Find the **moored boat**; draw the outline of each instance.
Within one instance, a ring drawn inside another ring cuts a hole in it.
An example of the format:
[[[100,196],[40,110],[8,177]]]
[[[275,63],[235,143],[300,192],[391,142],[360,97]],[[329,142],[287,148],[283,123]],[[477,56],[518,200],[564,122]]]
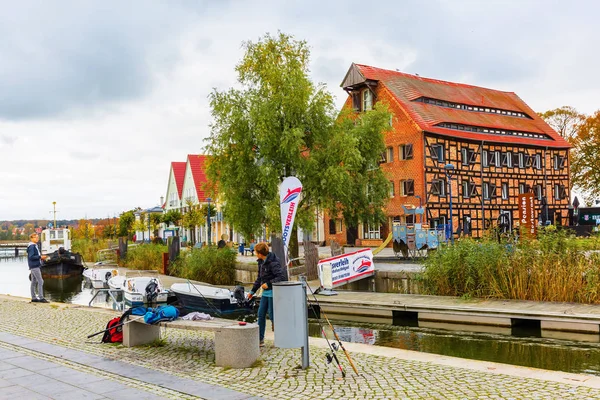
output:
[[[108,280],[118,275],[118,270],[115,268],[88,268],[83,271],[83,275],[90,283],[93,289],[99,289],[108,288]]]
[[[247,312],[251,311],[251,305],[246,301],[244,296],[243,287],[237,287],[234,292],[228,289],[205,285],[195,284],[189,283],[175,283],[171,286],[171,290],[184,308],[190,311],[198,311],[213,314],[216,312],[219,314],[225,314],[239,312]]]
[[[68,228],[51,228],[42,231],[40,240],[41,244],[42,254],[47,256],[41,267],[42,276],[45,278],[57,278],[81,275],[83,271],[83,260],[80,254],[71,252],[71,247],[70,232]]]
[[[123,291],[123,299],[126,305],[133,307],[140,306],[148,306],[163,305],[167,303],[167,299],[169,292],[163,288],[158,276],[152,276],[157,274],[151,272],[147,275],[141,273],[150,271],[128,271],[125,276],[118,275],[110,278],[107,283],[110,289],[117,290],[119,289]],[[135,276],[129,276],[134,272]]]

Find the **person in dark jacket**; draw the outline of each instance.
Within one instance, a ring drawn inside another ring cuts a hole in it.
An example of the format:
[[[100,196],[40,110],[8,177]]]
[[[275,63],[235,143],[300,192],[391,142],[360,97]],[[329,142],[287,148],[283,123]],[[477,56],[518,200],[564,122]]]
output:
[[[30,235],[30,242],[27,248],[28,262],[31,278],[31,286],[30,286],[32,302],[37,302],[48,303],[43,294],[43,281],[41,273],[41,267],[42,261],[46,259],[46,256],[41,254],[37,244],[39,240],[39,236],[35,233]]]
[[[272,323],[274,323],[273,303],[272,284],[278,282],[287,280],[286,273],[279,260],[274,253],[270,252],[267,244],[263,242],[255,245],[254,250],[256,251],[258,259],[258,276],[247,298],[252,298],[260,286],[263,290],[258,312],[258,318],[260,346],[264,346],[264,340],[266,321],[266,314],[268,313]]]

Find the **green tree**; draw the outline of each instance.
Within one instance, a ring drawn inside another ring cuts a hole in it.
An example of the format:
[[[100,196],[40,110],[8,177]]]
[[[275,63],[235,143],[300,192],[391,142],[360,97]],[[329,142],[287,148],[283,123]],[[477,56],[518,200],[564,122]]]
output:
[[[190,200],[186,200],[186,206],[187,210],[182,219],[182,223],[185,228],[191,230],[191,235],[190,240],[192,244],[196,243],[195,231],[197,226],[203,225],[204,221],[203,220],[199,205],[195,204]]]
[[[150,216],[150,227],[154,235],[154,239],[158,238],[158,233],[162,219],[162,214],[155,213],[151,213]]]
[[[135,219],[134,210],[130,210],[122,213],[119,218],[119,236],[131,238],[133,234],[134,230],[133,230]]]
[[[168,226],[172,225],[176,226],[180,225],[182,219],[182,215],[180,211],[179,210],[171,209],[162,215],[162,222],[166,224]]]
[[[274,231],[280,231],[279,201],[278,186],[286,176],[296,176],[303,183],[303,194],[297,213],[298,225],[306,229],[312,228],[316,207],[334,212],[342,210],[351,224],[381,217],[381,208],[388,196],[388,181],[377,166],[377,161],[384,150],[382,131],[388,126],[389,114],[383,105],[365,114],[343,113],[338,120],[333,98],[323,84],[314,85],[308,76],[310,52],[306,42],[294,40],[291,36],[280,33],[274,37],[267,34],[256,43],[244,42],[245,55],[236,68],[241,89],[231,89],[221,92],[215,90],[209,95],[213,121],[207,149],[211,156],[206,173],[212,182],[218,182],[219,195],[223,202],[227,220],[247,237],[257,233],[264,223]],[[292,253],[297,236],[292,234]],[[371,190],[366,189],[371,182]]]
[[[587,197],[600,197],[600,157],[598,157],[598,150],[600,147],[600,109],[586,119],[580,126],[576,135],[571,141],[574,147],[571,153],[571,165],[572,183],[582,189]]]
[[[580,125],[585,121],[586,117],[585,115],[580,113],[574,108],[570,106],[565,106],[547,111],[539,114],[548,124],[564,138],[570,141],[576,136]]]

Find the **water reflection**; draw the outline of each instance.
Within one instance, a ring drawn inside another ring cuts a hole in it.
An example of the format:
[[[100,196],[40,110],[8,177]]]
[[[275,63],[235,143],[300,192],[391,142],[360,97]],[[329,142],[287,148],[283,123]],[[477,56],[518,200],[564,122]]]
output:
[[[404,327],[376,324],[363,324],[359,326],[354,322],[345,323],[336,320],[334,326],[343,341],[369,344],[470,359],[503,363],[522,366],[600,376],[600,344],[545,338],[507,336],[500,333],[477,333],[462,331],[452,331],[419,327]],[[314,319],[309,326],[310,336],[321,337],[321,330]],[[326,328],[328,338],[333,339],[330,329]]]
[[[78,294],[82,292],[82,276],[76,276],[59,279],[60,278],[44,278],[44,294],[47,299],[58,302],[65,302],[70,303]]]

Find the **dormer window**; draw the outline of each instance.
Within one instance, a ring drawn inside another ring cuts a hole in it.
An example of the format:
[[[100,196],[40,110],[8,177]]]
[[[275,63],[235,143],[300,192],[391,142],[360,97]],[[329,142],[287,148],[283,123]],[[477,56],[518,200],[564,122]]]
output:
[[[362,92],[362,110],[365,111],[372,110],[373,108],[373,97],[372,92],[369,90],[371,89],[367,89]]]

